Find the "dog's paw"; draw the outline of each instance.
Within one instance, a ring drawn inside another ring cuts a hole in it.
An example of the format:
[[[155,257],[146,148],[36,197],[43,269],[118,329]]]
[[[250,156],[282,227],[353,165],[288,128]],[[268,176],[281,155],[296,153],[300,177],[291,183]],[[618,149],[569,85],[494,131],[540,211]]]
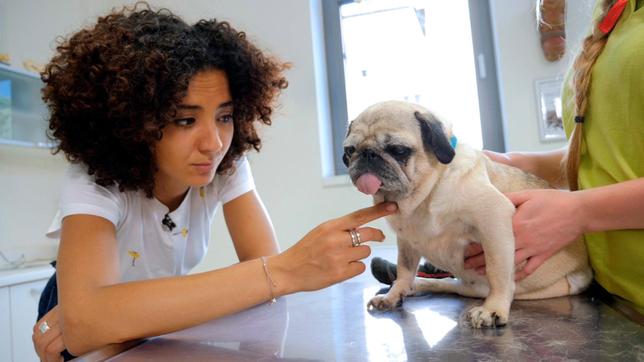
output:
[[[368,303],[366,308],[370,311],[374,310],[383,311],[389,311],[401,306],[403,299],[399,297],[397,298],[392,297],[388,294],[384,295],[375,295]]]
[[[508,321],[508,315],[505,313],[501,313],[487,308],[483,306],[478,306],[470,309],[467,313],[467,318],[468,320],[474,328],[491,327],[496,327],[505,325]]]

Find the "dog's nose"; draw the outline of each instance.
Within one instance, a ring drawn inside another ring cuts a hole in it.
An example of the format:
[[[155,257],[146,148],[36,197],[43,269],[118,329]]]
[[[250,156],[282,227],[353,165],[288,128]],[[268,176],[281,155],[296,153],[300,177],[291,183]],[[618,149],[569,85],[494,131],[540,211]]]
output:
[[[378,155],[371,149],[367,149],[362,152],[362,156],[368,160],[372,160],[378,157]]]

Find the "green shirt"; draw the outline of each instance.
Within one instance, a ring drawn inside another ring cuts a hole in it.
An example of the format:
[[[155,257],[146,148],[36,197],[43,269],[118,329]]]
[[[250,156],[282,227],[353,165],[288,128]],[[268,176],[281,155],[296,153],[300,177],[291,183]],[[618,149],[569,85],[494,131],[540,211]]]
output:
[[[579,189],[588,189],[644,177],[644,9],[638,8],[634,0],[627,6],[609,37],[606,45],[592,69],[590,97],[584,123],[579,173]],[[606,290],[633,303],[640,313],[644,314],[644,229],[634,230],[621,230],[586,234],[585,238],[595,278]],[[564,126],[569,137],[574,124],[574,107],[570,85],[566,80],[563,94]]]

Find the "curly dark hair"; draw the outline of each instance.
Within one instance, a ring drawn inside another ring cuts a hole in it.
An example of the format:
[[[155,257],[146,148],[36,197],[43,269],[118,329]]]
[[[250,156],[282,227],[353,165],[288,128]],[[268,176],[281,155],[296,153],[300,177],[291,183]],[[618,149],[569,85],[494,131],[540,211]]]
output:
[[[259,151],[262,143],[255,130],[256,120],[270,126],[276,97],[288,84],[282,72],[290,66],[264,54],[247,40],[245,33],[236,30],[227,23],[214,20],[202,20],[193,25],[189,25],[166,9],[154,11],[145,3],[143,10],[139,4],[99,18],[95,26],[78,32],[60,42],[56,54],[41,75],[44,82],[43,97],[50,111],[49,137],[58,143],[53,152],[63,151],[70,163],[84,163],[99,185],[106,186],[117,184],[120,190],[142,190],[151,198],[157,166],[154,157],[156,143],[161,139],[163,127],[172,121],[181,99],[186,95],[189,82],[198,72],[211,69],[223,70],[227,76],[234,106],[234,133],[231,146],[216,172],[223,173],[232,170],[235,161],[251,148]]]

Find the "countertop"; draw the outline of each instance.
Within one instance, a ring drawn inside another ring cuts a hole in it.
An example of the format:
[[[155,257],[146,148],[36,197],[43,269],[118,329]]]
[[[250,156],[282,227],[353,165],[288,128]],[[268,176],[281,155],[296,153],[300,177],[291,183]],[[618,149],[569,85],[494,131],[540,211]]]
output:
[[[428,361],[479,361],[483,360],[538,361],[577,360],[584,361],[609,360],[644,361],[644,327],[629,320],[590,294],[534,301],[515,301],[512,306],[509,325],[501,328],[475,330],[461,322],[463,312],[482,301],[453,295],[430,295],[408,298],[400,309],[390,312],[367,312],[366,305],[370,298],[383,288],[367,271],[358,277],[316,292],[300,293],[280,298],[273,305],[263,304],[243,312],[171,334],[149,339],[109,359],[109,361],[136,361],[143,360],[166,361],[194,360],[205,361],[254,361],[258,360],[343,361],[393,360]],[[395,261],[395,248],[374,247],[374,254]]]
[[[49,278],[53,274],[55,270],[52,266],[45,264],[45,265],[12,269],[0,270],[0,287],[2,287],[22,283]]]

